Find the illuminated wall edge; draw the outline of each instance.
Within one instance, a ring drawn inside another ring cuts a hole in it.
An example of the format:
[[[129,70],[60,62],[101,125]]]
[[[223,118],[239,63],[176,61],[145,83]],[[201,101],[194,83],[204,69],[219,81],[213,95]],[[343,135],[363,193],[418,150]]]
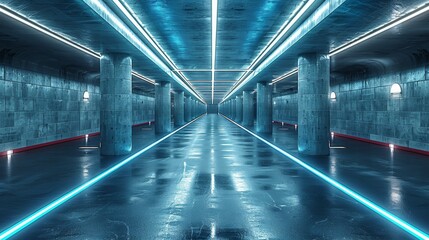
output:
[[[111,174],[139,156],[157,145],[189,125],[203,117],[205,115],[201,115],[201,116],[195,119],[158,140],[146,147],[123,160],[117,164],[96,176],[87,182],[72,190],[31,214],[26,217],[0,233],[0,238],[1,240],[10,238],[50,212],[68,201],[80,193],[107,177]]]
[[[306,2],[302,0],[301,4],[292,12],[296,12],[296,13],[291,19],[284,22],[282,26],[279,30],[272,38],[264,48],[263,48],[252,62],[249,67],[249,69],[253,69],[257,63],[259,63],[262,58],[276,45],[278,41],[284,37],[284,36],[291,28],[302,16],[316,1],[314,0],[310,0]],[[239,84],[246,78],[250,75],[247,71],[246,73],[242,74],[240,78],[236,81],[231,89],[233,90],[234,87]],[[231,90],[227,93],[231,92]]]
[[[336,48],[331,51],[328,55],[330,57],[340,53],[361,43],[400,24],[412,19],[424,13],[429,11],[429,3],[426,3],[413,10],[397,18],[374,29]],[[247,77],[250,79],[246,79],[227,94],[221,102],[222,103],[234,94],[237,90],[241,88],[251,80],[255,75]],[[256,74],[260,72],[261,70],[257,70]]]
[[[139,19],[131,13],[133,12],[131,8],[125,1],[119,0],[112,0],[116,6],[127,18],[136,28],[152,46],[164,59],[170,66],[174,70],[172,71],[177,73],[185,83],[188,87],[194,91],[196,95],[200,96],[202,98],[200,93],[196,90],[192,84],[182,72],[178,72],[177,66],[174,62],[168,55],[152,35],[145,29],[144,29],[143,25]]]
[[[4,5],[0,4],[0,12],[38,31],[46,35],[64,43],[78,50],[95,58],[99,59],[101,58],[101,54],[83,45],[73,41],[59,33],[56,32],[32,20],[27,18]],[[150,79],[135,71],[133,71],[132,75],[151,84],[155,84],[155,81]]]
[[[148,58],[155,64],[163,71],[169,75],[176,82],[180,85],[197,99],[203,103],[206,104],[205,100],[197,93],[197,91],[190,86],[176,74],[145,44],[105,3],[101,1],[95,0],[82,0],[85,4],[97,14],[105,21],[109,24],[120,34],[129,42]]]
[[[429,240],[429,235],[419,229],[408,223],[384,209],[363,196],[328,176],[287,152],[266,140],[258,135],[247,129],[225,116],[221,114],[219,114],[232,123],[239,127],[248,133],[269,146],[280,153],[301,166],[334,187],[355,200],[395,225],[416,238],[421,239]]]
[[[347,0],[326,0],[295,30],[266,58],[264,60],[256,69],[238,84],[227,93],[221,102],[221,103],[230,97],[234,95],[234,93],[240,89],[261,72],[267,67],[288,49],[309,32]]]

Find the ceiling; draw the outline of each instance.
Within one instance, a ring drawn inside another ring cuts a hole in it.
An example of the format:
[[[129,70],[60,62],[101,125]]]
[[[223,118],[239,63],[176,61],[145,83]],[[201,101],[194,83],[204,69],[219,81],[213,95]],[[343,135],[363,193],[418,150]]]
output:
[[[168,63],[163,56],[139,31],[111,0],[102,1],[116,17],[122,21],[152,52],[159,59],[169,67],[169,72],[165,70],[120,31],[88,5],[89,0],[0,0],[1,4],[37,23],[46,27],[53,31],[97,52],[119,52],[129,54],[133,60],[133,70],[155,81],[171,81],[174,90],[184,90],[191,95],[199,96],[207,103],[212,103],[212,90],[214,95],[213,103],[219,103],[243,74],[250,74],[249,81],[237,91],[254,89],[257,82],[271,80],[295,68],[297,64],[297,58],[301,53],[316,52],[328,53],[337,47],[416,8],[422,4],[422,0],[386,0],[382,1],[364,0],[316,0],[308,9],[274,45],[272,49],[249,69],[256,57],[281,29],[284,23],[292,19],[308,0],[265,0],[257,1],[235,0],[219,0],[217,19],[214,89],[212,89],[212,0],[120,0],[128,6],[130,11],[168,56],[174,65]],[[55,68],[73,68],[97,76],[99,71],[99,60],[47,36],[0,13],[0,53]],[[403,61],[404,56],[409,56],[428,49],[428,31],[426,26],[429,19],[429,14],[424,14],[342,53],[332,57],[332,72],[342,72],[371,67],[377,62],[383,66]],[[296,86],[296,77],[290,77],[276,84],[276,92],[288,91]],[[133,87],[146,92],[153,93],[153,85],[133,77]],[[283,51],[266,64],[261,64],[280,47],[288,43]],[[189,79],[189,87],[196,91],[190,91],[171,76]],[[246,70],[258,70],[254,72]]]

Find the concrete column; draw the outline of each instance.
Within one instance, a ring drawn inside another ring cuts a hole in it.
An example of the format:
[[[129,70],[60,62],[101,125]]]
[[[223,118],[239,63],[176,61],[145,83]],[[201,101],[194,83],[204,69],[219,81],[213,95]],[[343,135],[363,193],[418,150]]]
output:
[[[240,123],[242,122],[243,118],[243,101],[242,96],[236,96],[236,111],[235,122]]]
[[[227,101],[229,101],[229,116],[228,117],[232,119],[233,119],[233,104],[231,99]]]
[[[155,86],[155,133],[166,133],[171,131],[171,98],[170,94],[171,84],[168,82],[157,82]]]
[[[250,91],[243,91],[243,118],[242,125],[245,126],[253,126],[254,124],[254,118],[253,97]]]
[[[121,54],[104,54],[100,61],[100,90],[101,94],[100,115],[101,149],[101,155],[121,155],[129,153],[132,148],[132,89],[131,80],[132,60],[129,56]]]
[[[228,100],[227,102],[228,108],[228,112],[227,110],[228,113],[227,115],[230,119],[232,115],[232,105],[231,100]]]
[[[185,122],[190,122],[192,120],[191,113],[191,98],[189,96],[185,96],[184,103],[184,108]]]
[[[174,125],[176,126],[180,126],[184,125],[184,93],[183,91],[179,91],[174,94]]]
[[[299,56],[298,63],[298,148],[299,152],[310,155],[329,155],[330,151],[329,146],[330,118],[329,95],[330,71],[330,60],[327,55],[313,54]]]
[[[191,98],[191,119],[194,119],[195,117],[195,100]]]
[[[272,85],[268,85],[270,84],[266,82],[260,82],[262,83],[257,83],[257,109],[256,128],[257,132],[266,133],[271,133],[272,131]]]
[[[235,120],[236,112],[236,103],[235,99],[231,99],[232,110],[231,119],[234,120]]]

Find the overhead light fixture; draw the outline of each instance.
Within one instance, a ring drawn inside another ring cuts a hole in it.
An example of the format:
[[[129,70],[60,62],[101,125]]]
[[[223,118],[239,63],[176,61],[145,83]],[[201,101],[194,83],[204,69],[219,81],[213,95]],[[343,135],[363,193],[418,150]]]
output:
[[[70,39],[60,34],[55,32],[52,30],[21,15],[3,5],[0,5],[0,12],[26,25],[44,34],[70,46],[78,50],[95,58],[99,59],[101,58],[101,54],[91,49],[73,41]],[[132,74],[141,79],[146,81],[145,77],[137,72],[133,71]],[[149,83],[154,84],[153,80],[149,81]]]
[[[332,56],[340,53],[367,40],[380,34],[386,31],[418,16],[429,11],[429,5],[427,4],[426,4],[419,7],[415,10],[402,16],[395,19],[369,32],[364,34],[345,44],[335,49],[330,52],[329,56]]]
[[[390,89],[390,94],[394,95],[398,95],[402,93],[402,91],[401,87],[398,83],[394,83],[394,85],[393,83]]]
[[[328,55],[330,57],[340,53],[367,40],[394,27],[398,26],[398,25],[429,11],[429,4],[425,3],[427,4],[422,5],[415,10],[410,12],[387,23],[345,44],[331,51]],[[231,96],[234,92],[241,87],[237,85],[243,85],[249,81],[251,77],[252,78],[256,75],[250,76],[251,75],[247,76],[246,75],[246,79],[240,79],[231,89],[223,99],[223,101]],[[277,57],[275,56],[283,53],[284,49],[276,49],[275,52],[268,57],[269,58],[265,67]],[[323,8],[329,9],[329,5],[323,5]],[[263,70],[256,70],[256,74]]]
[[[211,97],[212,99],[211,103],[214,104],[214,93],[215,83],[214,85],[215,79],[215,72],[216,58],[216,54],[217,34],[217,28],[218,8],[218,0],[212,0],[212,42],[211,40],[212,46],[211,52],[212,60],[212,66],[211,70],[212,78],[212,87],[211,85],[212,90]]]
[[[292,76],[298,73],[298,69],[293,69],[293,70],[282,75],[271,81],[273,82],[270,83],[271,85],[283,80]]]
[[[150,33],[150,32],[146,30],[143,26],[144,26],[138,18],[134,15],[132,10],[126,2],[122,0],[113,0],[114,3],[127,18],[138,30],[145,38],[151,45],[152,47],[156,49],[159,54],[163,57],[166,62],[168,62],[173,71],[178,72],[177,66],[174,62],[163,49],[160,45]],[[193,90],[192,85],[186,77],[182,73],[178,73],[182,78],[182,80],[186,82]],[[145,80],[147,79],[142,79]]]
[[[238,124],[224,115],[221,115],[232,123],[245,131],[281,154],[288,158],[330,185],[353,199],[395,225],[411,235],[419,239],[429,239],[429,235],[407,222],[403,220],[379,206],[370,200],[363,196],[322,172],[323,171],[318,170],[305,162],[286,151],[273,144],[267,140]]]
[[[210,72],[214,69],[179,69],[180,70],[174,70],[172,71],[185,72]],[[216,72],[247,72],[252,70],[246,69],[215,69],[213,70]],[[193,80],[192,82],[194,82]]]
[[[289,31],[293,26],[307,11],[317,0],[310,0],[304,3],[304,1],[293,11],[297,13],[291,18],[287,20],[264,48],[258,53],[257,57],[253,60],[248,69],[253,71],[255,67],[271,50]],[[231,96],[236,88],[250,77],[250,70],[241,76],[234,85],[231,89],[222,100],[223,101]]]
[[[171,77],[180,85],[187,91],[193,95],[202,102],[205,103],[204,99],[200,97],[194,88],[189,83],[184,75],[180,73],[176,74],[139,38],[108,6],[103,1],[97,0],[81,0],[86,4],[95,12],[108,23],[120,34],[126,39],[148,58],[154,63],[163,71]],[[127,17],[132,16],[128,11],[125,6],[122,5],[121,2],[114,2],[124,7],[119,9],[126,12],[123,12]],[[153,40],[152,41],[153,44],[157,44]],[[162,55],[166,53],[158,52]],[[124,13],[127,12],[128,14]]]
[[[330,99],[332,100],[336,100],[337,97],[335,92],[332,91],[330,94]]]
[[[34,29],[66,44],[87,54],[94,57],[99,59],[101,56],[100,54],[80,44],[76,43],[68,38],[65,37],[40,24],[33,21],[15,12],[4,5],[0,5],[0,12],[26,25]]]
[[[151,84],[155,85],[155,81],[144,76],[138,73],[133,71],[132,74],[134,76]]]
[[[345,44],[342,45],[332,50],[328,55],[330,57],[340,53],[361,43],[378,35],[401,24],[418,16],[429,11],[429,4],[424,4],[413,11],[395,19],[383,25],[378,27],[373,30],[358,37]]]

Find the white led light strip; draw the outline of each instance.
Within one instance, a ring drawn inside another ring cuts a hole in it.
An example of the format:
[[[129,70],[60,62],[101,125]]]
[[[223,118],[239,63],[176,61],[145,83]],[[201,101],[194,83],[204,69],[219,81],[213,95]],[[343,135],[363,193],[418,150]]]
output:
[[[0,4],[0,12],[26,25],[40,32],[53,38],[66,44],[95,58],[99,59],[101,58],[101,54],[82,45],[73,41],[68,38],[61,35],[40,24],[36,23],[35,22],[24,17],[5,6]],[[136,77],[154,85],[155,81],[154,81],[134,71],[131,73]]]
[[[66,44],[87,54],[96,58],[100,59],[100,54],[88,48],[76,43],[69,39],[65,37],[58,34],[51,30],[20,15],[14,12],[14,11],[3,5],[0,5],[0,12],[26,25],[36,30],[49,36]]]
[[[429,11],[429,6],[425,5],[420,7],[416,10],[403,16],[396,19],[371,31],[360,36],[338,47],[331,51],[328,55],[329,57],[334,56],[361,43],[374,37],[399,25],[420,15]],[[292,72],[289,72],[272,81],[272,84],[276,83],[288,77],[290,77]],[[298,73],[297,71],[291,75]]]
[[[192,86],[187,84],[184,79],[175,74],[145,43],[112,11],[103,1],[99,0],[81,0],[86,4],[96,13],[115,29],[119,33],[155,64],[163,71],[173,78],[173,80],[183,87],[185,90],[192,94],[195,98],[204,103],[205,103],[204,99],[192,88]]]
[[[138,30],[145,38],[158,52],[164,59],[165,61],[169,63],[170,67],[181,76],[182,80],[186,82],[190,88],[194,90],[197,94],[199,94],[194,88],[193,86],[182,72],[179,71],[176,65],[173,61],[162,48],[160,45],[154,38],[143,26],[143,25],[139,19],[134,15],[132,10],[126,2],[121,0],[113,0],[114,3],[121,11],[127,18]]]
[[[363,196],[328,176],[287,152],[254,133],[251,131],[243,127],[227,117],[221,114],[225,118],[248,133],[264,143],[301,166],[321,179],[342,192],[368,208],[394,224],[408,233],[415,237],[419,239],[429,240],[429,235],[408,223],[384,209]]]
[[[331,51],[328,55],[330,57],[338,54],[357,45],[374,37],[399,25],[403,23],[421,15],[429,11],[429,4],[424,4],[415,10],[389,22],[383,25],[378,27],[375,29],[356,38],[338,47]],[[287,72],[289,73],[284,74],[278,78],[274,79],[272,82],[272,84],[276,83],[293,75],[297,73],[297,71],[291,75],[288,75],[292,72]]]
[[[388,30],[399,25],[420,15],[429,11],[429,5],[425,3],[425,5],[420,7],[416,10],[403,16],[399,17],[396,19],[369,32],[364,34],[349,42],[333,50],[329,53],[329,57],[340,53],[367,40]]]
[[[170,133],[146,147],[128,157],[112,167],[101,173],[96,176],[90,180],[66,193],[52,202],[33,213],[23,219],[4,231],[0,232],[0,240],[8,239],[12,237],[36,221],[71,199],[85,190],[94,185],[116,171],[142,154],[146,152],[165,140],[181,130],[199,119],[205,115],[201,115],[201,116],[197,118],[183,126]]]
[[[265,46],[257,56],[252,62],[249,68],[251,71],[255,67],[257,63],[259,63],[268,52],[277,44],[279,40],[283,38],[285,35],[291,28],[307,11],[316,1],[317,0],[311,0],[306,2],[303,7],[304,0],[298,8],[293,12],[297,12],[290,20],[285,22],[280,29],[280,31],[276,33],[266,46]],[[227,96],[233,91],[234,87],[238,85],[246,79],[249,75],[250,71],[248,71],[241,76],[232,87],[231,90],[225,95]]]
[[[279,77],[275,79],[270,83],[271,85],[283,80],[294,75],[298,73],[298,69],[293,69],[293,70],[287,73],[282,75]]]
[[[215,75],[216,55],[217,34],[217,27],[218,7],[218,0],[212,0],[212,49],[211,53],[212,59],[212,66],[211,71],[212,83],[211,90],[212,88],[211,97],[211,103],[214,104],[214,99]]]

